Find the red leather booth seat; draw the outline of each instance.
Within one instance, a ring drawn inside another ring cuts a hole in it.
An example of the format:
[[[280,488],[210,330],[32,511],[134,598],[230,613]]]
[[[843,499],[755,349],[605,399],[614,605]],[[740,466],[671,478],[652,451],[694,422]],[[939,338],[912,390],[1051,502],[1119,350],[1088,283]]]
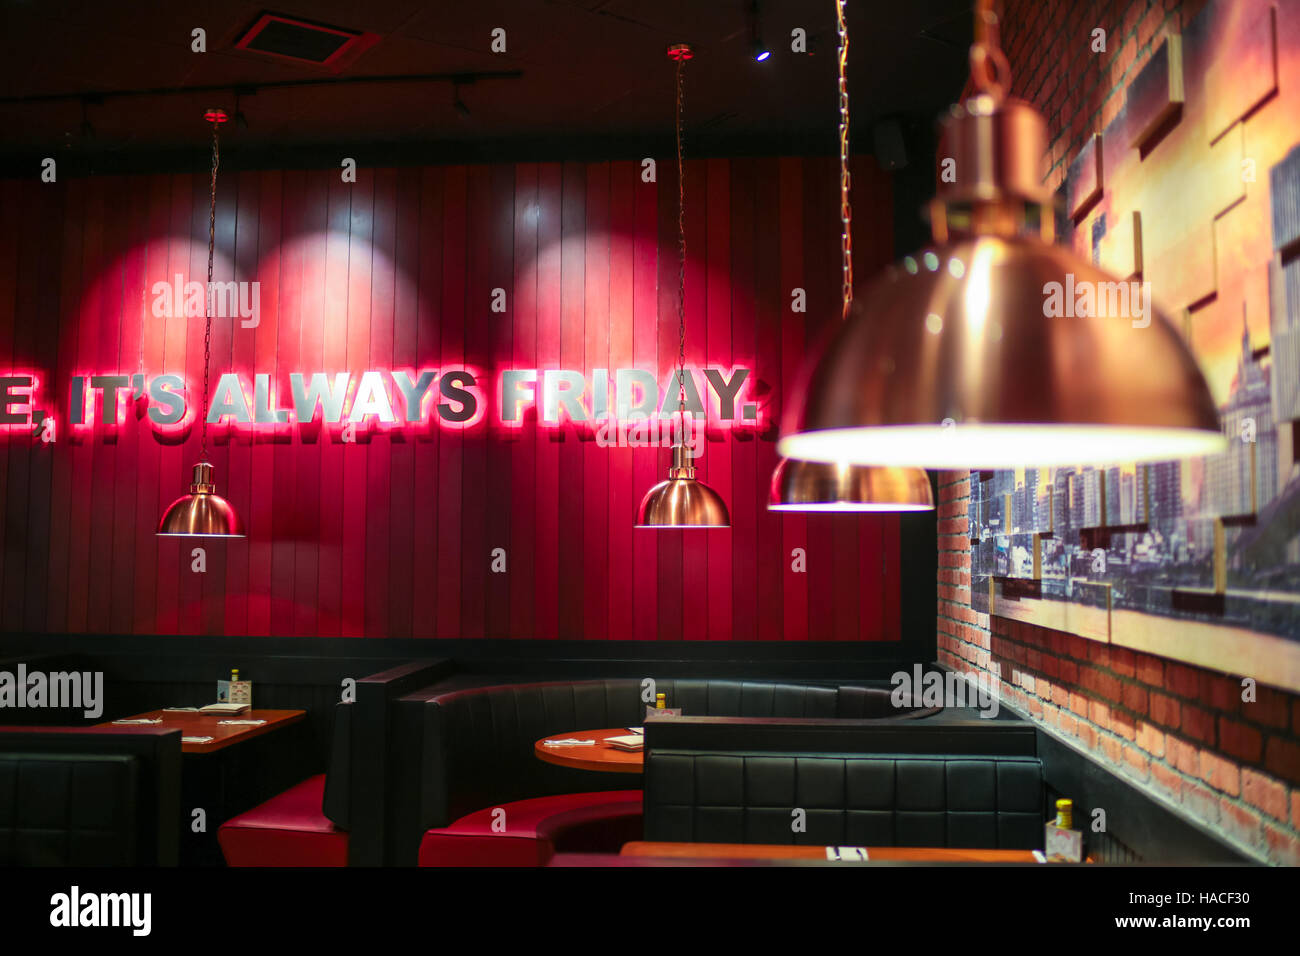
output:
[[[418,860],[420,866],[544,866],[559,847],[569,852],[616,852],[623,842],[641,838],[642,790],[623,790],[545,796],[500,804],[463,816],[448,827],[427,830],[420,844]],[[495,809],[505,810],[504,832],[493,831]]]
[[[326,776],[322,774],[309,778],[258,806],[229,820],[220,827],[217,837],[228,866],[299,866],[308,867],[347,866],[348,832],[338,828],[323,814],[322,807]]]

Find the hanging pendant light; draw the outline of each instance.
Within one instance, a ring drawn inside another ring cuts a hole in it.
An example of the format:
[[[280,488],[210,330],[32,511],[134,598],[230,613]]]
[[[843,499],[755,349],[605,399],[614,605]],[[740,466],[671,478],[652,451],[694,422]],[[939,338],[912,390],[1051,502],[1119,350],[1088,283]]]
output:
[[[193,480],[188,494],[176,500],[168,507],[158,525],[157,535],[243,537],[244,531],[237,512],[226,500],[215,493],[212,464],[207,461],[207,432],[209,373],[211,361],[212,298],[211,292],[214,268],[216,188],[219,159],[219,126],[227,120],[225,112],[219,109],[209,109],[203,117],[212,125],[212,155],[210,185],[210,219],[205,318],[203,395],[203,408],[201,422],[201,448],[198,461],[193,467]]]
[[[820,512],[894,512],[931,510],[934,506],[931,486],[927,474],[919,468],[877,466],[836,462],[810,461],[785,458],[775,468],[769,489],[768,510],[777,511]],[[846,79],[847,56],[849,42],[845,17],[845,0],[836,0],[838,34],[840,39],[838,54],[839,74],[839,140],[842,272],[843,270],[841,322],[847,321],[853,301],[853,287],[849,157],[849,103]]]
[[[992,0],[979,0],[970,62],[976,95],[947,116],[940,155],[954,182],[942,182],[929,211],[935,243],[875,280],[850,319],[821,354],[800,400],[789,407],[779,451],[792,458],[940,468],[999,468],[1166,460],[1215,453],[1227,447],[1211,395],[1193,355],[1170,319],[1154,310],[1140,283],[1117,280],[1066,248],[1054,245],[1052,196],[1041,180],[1046,137],[1044,118],[1025,102],[1004,98],[1010,69],[998,45]],[[1092,304],[1079,316],[1073,298],[1090,287]]]
[[[691,49],[687,44],[676,44],[668,48],[668,56],[676,62],[676,133],[679,197],[679,293],[678,297],[679,349],[677,376],[681,427],[678,432],[679,437],[672,447],[672,461],[667,480],[657,484],[649,490],[640,503],[636,527],[666,529],[709,528],[725,528],[730,526],[728,510],[718,493],[695,477],[695,467],[681,438],[690,424],[685,402],[685,329],[684,285],[686,254],[686,237],[684,221],[684,155],[682,137],[683,73],[685,62],[693,57]]]

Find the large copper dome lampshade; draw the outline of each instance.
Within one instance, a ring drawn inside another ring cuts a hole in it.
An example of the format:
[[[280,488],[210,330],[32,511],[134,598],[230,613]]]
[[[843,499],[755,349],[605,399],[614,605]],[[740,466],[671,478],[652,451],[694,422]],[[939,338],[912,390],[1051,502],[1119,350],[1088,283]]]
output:
[[[193,479],[189,493],[174,501],[167,509],[160,522],[156,534],[162,535],[244,537],[244,529],[236,511],[226,500],[215,493],[215,485],[212,480],[212,465],[207,462],[199,462],[194,466]]]
[[[934,504],[929,477],[921,469],[782,458],[774,470],[769,489],[768,510],[792,512],[897,512],[933,510]],[[852,304],[853,288],[849,155],[850,117],[846,75],[849,40],[844,12],[845,0],[836,0],[837,22],[840,41],[838,53],[839,77],[839,112],[841,245],[843,274],[841,320],[846,321]]]
[[[706,484],[696,479],[695,470],[684,446],[673,445],[673,462],[668,479],[657,484],[648,491],[640,503],[635,528],[675,529],[728,528],[730,524],[728,509],[720,495]]]
[[[212,126],[212,154],[210,184],[210,221],[205,320],[203,398],[201,418],[201,444],[198,462],[193,467],[193,478],[189,493],[174,501],[166,510],[159,523],[156,534],[164,536],[199,536],[244,537],[244,529],[236,511],[225,499],[217,495],[213,478],[213,466],[207,460],[207,431],[209,376],[211,361],[212,300],[211,293],[214,268],[216,186],[219,163],[219,126],[228,120],[226,113],[219,109],[209,109],[204,117]]]
[[[994,38],[989,3],[982,1],[971,65],[978,94],[947,117],[940,157],[953,160],[954,182],[943,182],[930,210],[935,243],[875,279],[812,367],[803,394],[788,410],[779,450],[782,455],[810,460],[935,468],[998,468],[1168,460],[1221,452],[1226,446],[1214,402],[1194,357],[1173,322],[1153,307],[1144,283],[1114,278],[1053,241],[1052,197],[1042,182],[1046,123],[1030,105],[1002,97],[1006,66]]]

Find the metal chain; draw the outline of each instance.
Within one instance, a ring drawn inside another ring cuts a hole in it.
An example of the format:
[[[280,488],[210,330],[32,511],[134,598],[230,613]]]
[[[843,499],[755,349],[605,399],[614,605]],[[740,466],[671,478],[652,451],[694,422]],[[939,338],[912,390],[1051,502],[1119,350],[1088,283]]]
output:
[[[205,324],[202,405],[201,442],[200,461],[207,461],[207,426],[209,395],[209,379],[211,352],[212,310],[215,236],[216,187],[219,162],[219,122],[214,119],[212,123],[212,153],[210,187],[210,220],[207,271],[207,280],[205,299]]]
[[[849,152],[849,101],[846,79],[846,70],[849,41],[845,16],[845,0],[836,0],[837,12],[837,30],[840,41],[838,51],[840,124],[839,128],[841,216],[842,233],[841,237],[843,278],[842,297],[842,319],[848,319],[853,297],[852,248],[850,193]]]
[[[974,21],[974,41],[970,53],[971,76],[974,90],[979,93],[999,100],[1003,99],[1009,86],[1010,76],[1010,66],[1000,46],[998,17],[995,0],[977,0]]]
[[[679,402],[685,404],[684,370],[685,348],[685,306],[684,301],[686,254],[686,237],[684,217],[684,152],[682,131],[683,93],[683,76],[686,57],[677,57],[676,78],[676,136],[679,194],[679,288],[678,303],[679,325],[679,360],[678,364]]]

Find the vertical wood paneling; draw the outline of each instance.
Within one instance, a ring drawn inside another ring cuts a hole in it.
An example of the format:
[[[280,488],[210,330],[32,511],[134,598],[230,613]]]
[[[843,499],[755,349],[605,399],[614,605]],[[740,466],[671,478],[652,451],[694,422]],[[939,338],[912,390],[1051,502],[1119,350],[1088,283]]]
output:
[[[779,177],[780,268],[781,352],[780,383],[781,395],[796,387],[804,356],[805,312],[793,312],[793,289],[800,288],[807,294],[808,280],[804,270],[803,180],[802,161],[796,158],[783,158],[780,162]],[[808,630],[807,515],[787,511],[781,517],[781,570],[783,585],[783,632],[786,640],[808,640]],[[794,571],[794,549],[803,549],[805,571]]]
[[[562,249],[562,166],[557,163],[544,163],[538,167],[538,208],[536,302],[536,369],[553,369],[559,366],[561,341]],[[560,545],[559,502],[560,494],[558,442],[560,435],[548,427],[537,427],[536,432],[537,453],[536,468],[536,536],[534,548],[534,597],[536,638],[556,639],[559,631],[559,579]],[[535,391],[540,418],[541,382]]]
[[[234,261],[235,277],[242,281],[257,281],[260,219],[262,201],[261,176],[255,172],[238,173],[235,222]],[[249,622],[250,558],[252,542],[247,539],[226,549],[225,634],[247,635]],[[227,465],[218,478],[223,492],[231,501],[248,502],[252,496],[252,443],[235,441],[227,445]],[[241,320],[231,342],[228,361],[217,367],[256,368],[256,332],[244,329]],[[258,324],[264,318],[262,297],[259,293]],[[241,516],[247,522],[250,515],[245,511]]]
[[[777,516],[764,510],[782,402],[818,334],[839,317],[838,207],[833,163],[823,159],[697,160],[687,165],[687,366],[749,366],[763,424],[707,427],[699,474],[729,502],[734,526],[723,533],[634,531],[636,503],[667,471],[665,448],[603,447],[597,422],[540,427],[541,380],[517,427],[499,421],[499,371],[507,367],[581,370],[648,367],[669,385],[677,354],[676,165],[668,158],[648,184],[634,161],[359,171],[356,184],[326,172],[228,172],[218,188],[216,279],[260,282],[260,323],[246,330],[235,316],[214,319],[211,393],[226,370],[242,374],[251,408],[254,373],[269,374],[277,407],[292,407],[289,373],[339,372],[381,371],[473,369],[488,419],[465,430],[431,420],[416,426],[360,423],[353,443],[321,419],[269,429],[213,425],[208,444],[220,488],[239,508],[250,533],[245,541],[204,541],[208,571],[190,571],[192,542],[152,534],[164,507],[185,491],[200,442],[203,317],[152,316],[152,283],[204,278],[207,248],[206,176],[77,179],[43,192],[13,181],[0,184],[0,366],[41,376],[40,401],[61,425],[54,444],[11,431],[0,437],[0,626],[6,630],[670,640],[895,640],[898,636],[898,519],[886,516]],[[184,374],[192,417],[175,435],[151,428],[145,402],[125,401],[122,425],[67,428],[71,374]],[[892,256],[889,182],[867,160],[855,164],[856,273],[864,279]],[[790,312],[790,291],[806,289],[808,313]],[[506,548],[507,573],[489,570],[493,547]],[[789,568],[794,547],[807,549],[807,574]],[[506,313],[491,312],[492,289],[507,289]],[[399,420],[406,402],[394,387],[388,395]],[[425,400],[429,412],[442,400],[436,382]]]
[[[437,568],[438,517],[440,510],[441,483],[438,479],[440,428],[431,421],[417,433],[414,468],[414,506],[407,518],[412,525],[414,548],[412,574],[414,589],[412,600],[412,619],[413,637],[433,637],[435,633],[439,590],[431,578]],[[439,368],[441,363],[440,311],[442,279],[442,253],[443,171],[439,169],[421,170],[420,192],[418,303],[416,314],[415,354],[420,367]],[[431,408],[438,400],[436,394],[429,398]],[[334,450],[334,445],[329,445],[326,462]]]
[[[450,428],[440,434],[437,475],[438,488],[437,581],[438,600],[435,637],[453,637],[460,633],[462,509],[462,431]],[[440,358],[444,367],[457,368],[464,363],[464,331],[466,300],[466,228],[467,174],[463,168],[453,168],[445,172],[443,214],[443,271],[440,331]]]
[[[753,507],[757,526],[756,572],[757,638],[767,641],[779,641],[783,637],[782,522],[780,513],[767,511],[764,483],[776,466],[775,439],[779,425],[770,415],[778,409],[781,392],[781,323],[784,291],[781,287],[780,202],[779,197],[780,167],[777,159],[757,160],[756,179],[761,189],[755,196],[755,356],[753,364],[761,376],[769,397],[765,403],[770,414],[763,431],[764,440],[750,442],[754,450],[756,471],[754,482],[756,497]]]
[[[1,592],[4,603],[3,620],[6,627],[22,627],[26,584],[29,570],[26,554],[28,545],[26,524],[22,512],[26,508],[30,491],[31,439],[25,435],[10,443],[4,466],[5,475],[4,525],[0,540],[7,557]],[[12,303],[7,305],[8,320],[0,331],[0,347],[6,347],[18,366],[29,364],[31,330],[39,320],[36,303],[38,288],[34,270],[37,254],[36,242],[21,242],[12,258],[16,272]],[[26,190],[16,201],[14,232],[21,235],[32,231],[37,216],[38,195]]]
[[[464,477],[461,514],[461,599],[462,613],[459,637],[480,638],[485,635],[487,578],[490,573],[486,489],[486,439],[482,428],[462,431],[462,473]],[[468,183],[467,285],[465,302],[464,357],[467,364],[477,367],[487,363],[492,323],[504,321],[505,316],[490,311],[492,291],[495,287],[491,272],[492,198],[491,167],[471,167]]]
[[[704,201],[706,196],[708,168],[705,160],[693,160],[686,163],[687,214],[686,225],[687,241],[686,296],[687,368],[701,369],[708,364],[707,265],[708,203]],[[710,589],[708,585],[710,548],[716,551],[730,545],[726,532],[704,531],[683,534],[680,573],[682,604],[680,632],[676,637],[687,640],[706,640],[708,634]],[[695,460],[702,480],[712,483],[716,470],[712,455],[708,450],[708,424],[710,403],[707,392],[700,396],[705,405],[703,420],[705,454]]]
[[[267,635],[272,633],[272,571],[275,558],[273,528],[274,496],[274,467],[277,435],[258,432],[251,442],[250,497],[241,516],[247,524],[246,546],[249,562],[248,634]],[[255,369],[278,372],[276,361],[281,298],[284,230],[285,176],[277,172],[261,173],[259,193],[258,241],[261,321],[253,331]],[[346,317],[346,307],[330,313]],[[326,593],[325,600],[338,593],[336,588]],[[238,499],[233,499],[236,508],[245,507]],[[324,538],[321,546],[328,548],[328,538]],[[346,341],[341,334],[336,341]]]
[[[289,372],[299,367],[300,329],[303,322],[309,213],[307,209],[308,176],[287,177],[284,186],[280,269],[281,287],[275,356],[264,365],[274,381],[288,380]],[[270,627],[273,634],[291,633],[295,623],[294,594],[296,563],[294,528],[299,489],[298,482],[300,435],[270,433],[276,451],[289,450],[289,454],[274,454],[270,493],[275,506],[271,514]],[[364,368],[368,326],[364,326],[355,337],[349,336],[349,359],[356,359]],[[370,288],[368,269],[353,287],[358,297],[366,300],[360,307],[368,317]],[[370,232],[368,219],[363,230],[354,226],[355,242],[365,242],[365,260],[368,268],[370,255]],[[370,176],[359,176],[358,189],[371,189],[374,183]],[[364,477],[353,481],[352,487],[364,487]],[[349,312],[357,303],[350,299]],[[354,621],[361,618],[359,606]],[[357,593],[354,587],[345,593]]]
[[[370,449],[369,435],[362,423],[357,423],[353,442],[344,443],[341,459],[344,477],[342,504],[342,528],[341,637],[366,636],[365,606],[367,594],[365,584],[366,498],[367,466]],[[351,188],[347,298],[347,316],[345,369],[367,369],[370,350],[372,295],[372,274],[374,258],[374,221],[375,173],[370,170],[358,170],[357,181]]]
[[[500,547],[506,550],[507,572],[487,574],[485,636],[492,638],[508,637],[511,633],[511,572],[516,569],[522,555],[514,552],[511,529],[514,482],[512,470],[513,438],[492,414],[480,431],[486,442],[487,539],[480,558],[487,568],[490,549]],[[515,169],[506,163],[492,167],[490,242],[486,263],[492,289],[503,288],[511,296],[514,271],[513,248],[515,225]],[[511,367],[513,356],[513,316],[508,299],[506,314],[491,313],[487,348],[480,374],[480,392],[490,403],[495,388],[492,369]]]
[[[510,574],[512,632],[517,637],[529,639],[537,637],[534,596],[536,576],[537,443],[531,429],[503,425],[502,430],[511,445],[511,469],[513,477],[510,501],[512,548],[515,558]],[[523,164],[517,167],[514,216],[513,290],[511,299],[513,368],[537,368],[538,168],[535,164]],[[493,403],[501,401],[498,382],[494,375],[492,382]],[[526,413],[536,420],[534,408]]]
[[[584,552],[585,540],[580,531],[586,506],[581,431],[570,428],[556,429],[558,441],[559,510],[558,587],[558,637],[568,640],[580,639],[583,631]],[[584,164],[568,162],[563,165],[561,228],[559,366],[566,369],[585,369],[585,305],[586,181]]]
[[[91,434],[68,436],[73,445],[70,550],[67,629],[73,632],[88,631],[87,606],[91,555],[90,550],[94,439]],[[105,181],[95,180],[88,184],[83,253],[83,289],[90,289],[91,295],[81,297],[76,319],[77,367],[83,374],[98,368],[97,341],[94,332],[97,326],[102,263],[101,256],[106,219],[104,204]],[[163,576],[170,599],[169,606],[164,606],[158,620],[159,628],[163,633],[175,633],[175,577]],[[173,181],[172,205],[174,216],[189,209],[188,182],[183,176]],[[188,214],[183,227],[188,233]]]
[[[361,554],[365,570],[360,586],[364,594],[364,634],[369,637],[389,637],[390,516],[379,505],[390,493],[391,443],[382,424],[369,420],[365,429],[365,498],[376,505],[364,509],[364,545]],[[375,173],[371,281],[371,308],[368,335],[369,351],[364,360],[364,369],[393,369],[395,272],[397,215],[396,196],[396,170],[383,168]],[[389,393],[389,405],[395,409],[400,406],[397,396]]]
[[[658,359],[659,320],[657,315],[658,239],[658,185],[645,183],[638,178],[633,185],[634,227],[632,290],[632,358],[637,368],[661,369]],[[658,560],[659,532],[642,529],[634,531],[630,567],[633,613],[632,630],[628,637],[643,641],[655,640],[658,635]],[[632,449],[633,508],[650,488],[665,477],[668,457],[661,449]],[[659,176],[669,169],[668,162],[658,162]],[[671,255],[670,249],[663,254]]]
[[[16,308],[16,289],[18,274],[18,238],[23,226],[18,215],[23,195],[16,180],[0,184],[0,283],[0,349],[4,349],[12,364],[13,325]],[[5,494],[5,506],[0,508],[0,581],[2,583],[5,569],[20,558],[17,553],[11,558],[4,534],[8,521],[8,467],[10,456],[10,441],[5,441],[0,447],[0,494]],[[7,628],[13,627],[8,614],[0,607],[0,624]]]
[[[159,539],[152,533],[161,517],[157,504],[163,495],[161,488],[162,443],[141,436],[138,446],[138,471],[133,569],[134,585],[132,632],[150,632],[157,624]],[[144,300],[141,361],[145,375],[155,375],[165,370],[166,318],[153,315],[154,283],[171,281],[166,274],[169,254],[170,187],[165,177],[147,179],[148,217],[145,236],[146,286],[141,290]],[[64,602],[55,596],[56,589],[66,595],[66,522],[54,534],[54,552],[62,555],[61,569],[51,566],[51,612],[58,601],[60,613],[66,613]],[[65,500],[65,483],[71,477],[65,466],[66,445],[55,452],[54,500]],[[59,382],[62,393],[56,405],[62,409],[61,421],[66,421],[69,397],[67,391],[68,376],[73,370],[67,362],[61,344]],[[68,263],[65,259],[61,328],[65,326],[69,315],[66,303],[75,299],[78,281],[69,277]],[[79,218],[65,237],[65,250],[70,236],[80,236]],[[240,583],[236,580],[230,597],[234,597]],[[143,426],[148,419],[140,418],[135,427]],[[62,630],[51,622],[51,630]],[[248,500],[247,495],[236,500]]]
[[[119,430],[114,468],[115,486],[113,540],[111,552],[114,556],[109,568],[110,629],[114,633],[130,633],[133,621],[134,569],[130,560],[116,557],[133,554],[138,520],[136,500],[143,446],[151,441],[148,429],[142,428],[137,413],[145,407],[132,392],[127,401],[125,420],[135,426]],[[121,220],[126,243],[123,255],[122,284],[115,292],[121,303],[118,325],[121,353],[117,367],[123,374],[141,373],[143,341],[147,318],[151,316],[145,281],[145,258],[148,223],[148,181],[141,177],[131,177],[123,182],[122,190],[128,201]]]
[[[31,497],[24,519],[28,525],[26,562],[27,566],[23,624],[24,630],[38,632],[44,628],[48,612],[51,540],[43,531],[51,526],[54,503],[52,496],[53,455],[44,451],[50,446],[33,433],[33,453],[31,459]],[[58,231],[45,224],[60,222],[64,215],[66,195],[47,191],[40,195],[38,237],[38,284],[36,340],[31,366],[41,370],[54,369],[58,363],[59,351],[61,288],[59,281],[62,264],[62,239]],[[57,395],[48,382],[35,407],[58,417],[53,408]],[[132,590],[132,572],[129,557],[123,562],[127,569],[117,569],[122,587],[130,594]],[[147,197],[146,184],[141,181],[138,195]],[[137,223],[142,234],[147,224],[141,216]],[[128,595],[126,630],[130,628]],[[129,549],[134,536],[125,543]],[[41,378],[48,376],[48,372],[41,371]]]
[[[706,297],[707,329],[705,343],[710,363],[727,368],[732,364],[731,239],[731,182],[730,163],[724,159],[709,159],[707,163],[706,214],[707,235],[705,252],[708,272]],[[733,639],[733,566],[734,538],[715,535],[707,542],[709,564],[707,587],[709,593],[707,638],[716,641]],[[707,451],[709,484],[726,500],[734,520],[732,453],[735,439],[722,427],[712,431]]]
[[[805,158],[803,162],[804,272],[807,284],[806,349],[811,352],[818,348],[829,323],[841,321],[841,282],[838,184],[832,160]],[[809,595],[808,638],[815,641],[834,640],[833,616],[835,556],[833,552],[833,528],[838,521],[858,519],[841,515],[809,514],[807,518],[807,584]]]
[[[762,504],[756,486],[766,478],[757,472],[753,433],[741,428],[732,437],[732,496],[730,500],[733,542],[732,583],[732,640],[758,640],[757,615],[757,510]],[[734,362],[751,366],[755,365],[754,251],[755,233],[755,161],[751,159],[732,160],[730,193],[731,203],[731,349]]]
[[[609,475],[611,449],[599,446],[592,435],[582,443],[581,460],[585,500],[582,512],[583,546],[582,580],[582,616],[576,637],[589,639],[607,632],[609,610],[610,551],[609,547],[610,513],[606,503],[610,500]],[[600,163],[587,167],[585,205],[584,324],[582,368],[590,370],[611,367],[609,343],[610,304],[610,164]]]
[[[416,564],[414,524],[410,519],[417,507],[414,469],[417,435],[396,428],[392,431],[391,460],[388,488],[389,506],[386,518],[390,532],[389,575],[385,583],[390,614],[390,636],[410,638],[413,634],[413,598]],[[406,318],[416,316],[418,307],[419,233],[421,211],[419,170],[407,169],[398,172],[394,312],[392,369],[408,371],[418,380],[417,322]],[[403,421],[407,404],[394,394],[394,413]]]
[[[318,521],[318,632],[323,636],[340,636],[342,632],[344,582],[349,579],[343,548],[345,468],[345,453],[353,450],[340,442],[341,426],[324,423],[323,413],[316,411],[321,481]],[[324,312],[320,319],[323,329],[322,364],[318,370],[326,373],[347,367],[347,343],[352,187],[331,174],[328,193]]]
[[[658,171],[659,182],[657,212],[658,228],[657,294],[655,328],[658,356],[647,355],[643,367],[660,370],[659,379],[667,393],[660,404],[670,415],[679,403],[677,382],[670,378],[678,360],[679,342],[678,288],[680,271],[678,212],[679,182],[676,164],[663,164]],[[683,588],[682,570],[684,539],[711,533],[706,531],[642,531],[642,543],[652,542],[657,550],[656,589],[653,595],[658,640],[678,640],[682,638]],[[661,448],[642,456],[653,457],[659,469],[652,482],[662,480],[669,453]]]
[[[227,591],[228,556],[232,550],[245,551],[244,541],[214,539],[202,543],[206,550],[207,570],[200,576],[182,566],[182,574],[201,583],[197,609],[201,634],[220,634],[224,632],[224,596]],[[233,187],[218,196],[214,225],[215,248],[226,252],[214,256],[214,282],[229,282],[238,278],[232,252],[236,247],[238,179]],[[235,330],[239,323],[237,315],[214,317],[211,330],[211,368],[217,377],[222,370],[231,368]],[[230,469],[230,434],[209,434],[208,454],[224,489]],[[199,316],[192,320],[193,337],[198,343],[196,376],[202,377],[206,360],[203,346],[205,317]],[[202,257],[197,274],[200,281],[206,280],[206,241],[199,248]],[[200,216],[206,237],[209,218]],[[205,188],[204,196],[211,193]],[[123,363],[129,362],[124,354]]]
[[[611,369],[633,365],[635,290],[635,222],[636,194],[639,187],[639,166],[629,161],[611,164],[610,181],[609,357]],[[627,640],[635,637],[635,540],[645,533],[633,528],[639,496],[635,481],[633,450],[625,447],[609,448],[609,496],[606,514],[609,533],[609,625],[605,632],[613,640]]]
[[[316,635],[319,625],[320,549],[318,545],[321,484],[320,433],[309,428],[295,430],[291,437],[297,446],[295,479],[296,489],[300,497],[293,523],[294,575],[293,591],[294,635]],[[306,176],[308,214],[303,223],[305,231],[301,238],[304,245],[303,283],[299,337],[299,369],[309,373],[323,368],[323,335],[328,236],[329,182],[333,177],[322,171]],[[273,381],[281,404],[291,404],[290,380],[282,368]],[[290,432],[285,428],[277,425],[276,432]]]

